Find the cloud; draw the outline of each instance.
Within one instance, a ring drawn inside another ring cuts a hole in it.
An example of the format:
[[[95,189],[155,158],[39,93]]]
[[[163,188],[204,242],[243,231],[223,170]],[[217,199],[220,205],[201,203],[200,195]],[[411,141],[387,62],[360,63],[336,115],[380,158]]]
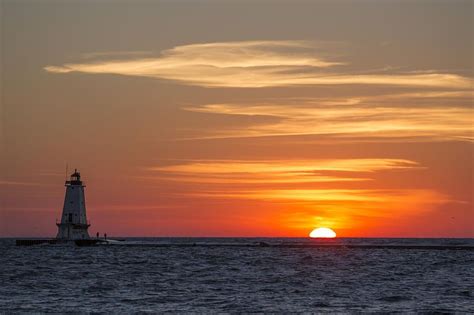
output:
[[[414,95],[410,94],[397,96],[338,99],[326,100],[313,99],[293,100],[281,100],[267,103],[221,104],[212,104],[183,108],[189,111],[204,113],[244,116],[264,116],[277,118],[277,122],[265,122],[242,129],[218,129],[211,135],[206,135],[201,138],[253,137],[294,135],[328,135],[340,137],[362,137],[366,138],[389,137],[415,137],[426,140],[473,140],[472,129],[472,123],[474,119],[472,108],[463,106],[443,106],[439,104],[420,106],[421,100],[417,106],[406,106],[409,102],[416,103],[417,98],[428,98],[420,93]],[[447,94],[452,97],[457,94]]]
[[[369,74],[352,74],[342,70],[347,62],[331,60],[325,52],[324,45],[309,41],[285,41],[251,41],[196,44],[178,46],[162,52],[160,56],[145,58],[133,53],[125,59],[115,59],[74,63],[67,63],[61,66],[49,65],[43,68],[49,72],[58,73],[81,72],[95,74],[114,74],[172,80],[186,84],[207,87],[229,87],[252,88],[284,86],[323,85],[345,85],[349,84],[370,85],[385,85],[468,89],[472,87],[472,79],[453,74],[431,72],[427,73]]]
[[[256,173],[303,172],[326,171],[365,172],[371,172],[380,170],[413,168],[419,166],[416,162],[408,160],[397,159],[320,159],[318,160],[292,160],[258,161],[236,160],[193,160],[187,163],[175,165],[149,168],[150,170],[163,171],[184,172],[203,173],[211,171],[213,173]]]
[[[181,182],[184,186],[182,191],[174,193],[179,196],[216,202],[245,203],[258,202],[259,207],[265,209],[267,204],[272,213],[273,220],[296,229],[307,230],[315,226],[326,225],[336,228],[345,228],[360,225],[359,218],[364,217],[364,224],[380,218],[393,218],[403,216],[411,216],[432,210],[439,205],[454,201],[447,196],[431,189],[407,188],[373,189],[373,184],[367,183],[373,173],[397,170],[413,171],[424,168],[414,161],[401,159],[373,159],[343,159],[250,161],[242,160],[191,160],[172,165],[152,167],[147,170],[157,173],[147,179]],[[329,182],[320,186],[312,183]]]
[[[0,186],[36,186],[40,186],[43,184],[39,183],[31,182],[16,181],[0,180]]]
[[[262,191],[257,194],[252,193],[246,198],[265,198],[268,202],[295,203],[294,211],[283,213],[281,219],[288,226],[305,231],[309,231],[316,226],[329,226],[336,229],[376,229],[399,224],[407,219],[431,212],[442,204],[456,202],[446,195],[433,190],[425,189],[360,189],[356,190],[334,189],[324,190],[306,190]]]
[[[421,202],[429,204],[435,204],[449,202],[453,201],[448,198],[431,190],[415,189],[390,189],[392,190],[382,189],[272,189],[266,190],[235,191],[218,190],[214,191],[200,192],[192,194],[195,196],[221,198],[239,198],[264,200],[273,202],[289,200],[296,202],[300,201],[312,203],[316,201],[329,202],[355,202],[386,203],[398,203]]]
[[[184,182],[234,184],[253,184],[306,183],[362,181],[370,180],[370,178],[344,175],[339,173],[370,173],[383,170],[404,169],[410,169],[421,168],[416,162],[402,159],[328,159],[324,160],[300,160],[256,161],[228,160],[196,160],[174,165],[162,166],[149,168],[149,170],[157,171],[159,179],[179,181]]]

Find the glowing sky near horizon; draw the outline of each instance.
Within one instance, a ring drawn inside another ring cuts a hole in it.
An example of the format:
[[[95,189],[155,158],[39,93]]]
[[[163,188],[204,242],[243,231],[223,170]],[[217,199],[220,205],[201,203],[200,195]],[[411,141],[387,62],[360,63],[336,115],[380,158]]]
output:
[[[86,183],[88,217],[92,222],[91,235],[98,231],[124,236],[307,236],[315,227],[331,227],[339,237],[474,237],[473,180],[473,5],[471,1],[439,2],[359,2],[357,6],[349,2],[301,2],[287,1],[269,2],[213,1],[182,1],[66,2],[2,1],[2,144],[0,188],[0,236],[54,236],[63,201],[65,166],[80,169]]]

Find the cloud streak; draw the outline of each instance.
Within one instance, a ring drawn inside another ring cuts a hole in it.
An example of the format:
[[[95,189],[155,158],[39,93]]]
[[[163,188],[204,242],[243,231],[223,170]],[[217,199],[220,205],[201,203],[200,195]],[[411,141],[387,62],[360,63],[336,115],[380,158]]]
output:
[[[175,165],[153,167],[148,170],[157,171],[160,179],[185,182],[233,184],[250,184],[307,183],[330,182],[365,181],[371,178],[342,175],[334,175],[335,172],[350,173],[371,173],[384,170],[421,168],[416,162],[399,159],[328,159],[323,160],[247,161],[233,160],[197,160]]]
[[[351,74],[344,70],[345,61],[330,60],[324,52],[322,45],[311,41],[244,41],[240,42],[225,42],[187,45],[178,46],[164,51],[157,57],[143,57],[132,54],[126,59],[118,59],[91,61],[80,63],[67,63],[60,66],[49,65],[43,68],[50,73],[63,73],[78,72],[94,74],[113,74],[171,80],[190,85],[210,87],[257,88],[268,87],[318,85],[381,85],[467,89],[472,88],[472,79],[453,74],[441,73],[431,73],[365,74]]]
[[[473,141],[472,122],[474,118],[474,113],[470,107],[423,106],[413,107],[403,106],[404,101],[409,99],[400,97],[375,98],[359,99],[355,98],[337,101],[335,97],[330,105],[326,100],[301,100],[284,103],[279,102],[250,104],[211,104],[200,106],[183,108],[189,111],[212,114],[243,116],[264,116],[277,118],[277,122],[268,122],[256,124],[245,129],[221,129],[203,138],[250,137],[295,135],[329,135],[341,137],[363,137],[367,138],[388,137],[416,137],[425,139],[440,140],[452,139]]]
[[[392,188],[388,189],[374,188],[366,183],[372,174],[396,170],[412,171],[424,168],[414,161],[401,159],[341,159],[248,161],[244,160],[197,160],[181,161],[179,164],[153,167],[147,169],[155,174],[147,179],[181,182],[185,188],[178,196],[224,202],[260,202],[278,210],[274,213],[278,220],[297,229],[307,229],[322,224],[328,224],[333,227],[340,228],[357,225],[358,218],[365,217],[364,222],[370,222],[379,218],[388,218],[417,215],[421,212],[429,211],[441,204],[453,202],[448,196],[429,189],[405,189]],[[330,182],[332,188],[326,186],[329,184],[317,185],[311,183]]]
[[[194,160],[187,163],[169,166],[153,167],[149,170],[175,172],[198,173],[200,174],[209,172],[222,174],[235,173],[283,173],[306,172],[329,171],[354,172],[372,172],[381,170],[398,169],[405,169],[418,167],[417,163],[413,161],[400,159],[324,159],[322,160],[296,160],[256,161],[234,160]]]

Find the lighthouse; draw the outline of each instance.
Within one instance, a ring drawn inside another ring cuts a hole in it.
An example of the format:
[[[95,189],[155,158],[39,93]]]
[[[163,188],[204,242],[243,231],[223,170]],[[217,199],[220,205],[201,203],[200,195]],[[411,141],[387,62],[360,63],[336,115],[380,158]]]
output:
[[[88,229],[90,225],[87,220],[86,213],[84,186],[80,174],[77,170],[70,176],[70,180],[65,182],[66,191],[60,223],[55,223],[58,227],[58,231],[56,239],[61,240],[70,240],[89,239]]]

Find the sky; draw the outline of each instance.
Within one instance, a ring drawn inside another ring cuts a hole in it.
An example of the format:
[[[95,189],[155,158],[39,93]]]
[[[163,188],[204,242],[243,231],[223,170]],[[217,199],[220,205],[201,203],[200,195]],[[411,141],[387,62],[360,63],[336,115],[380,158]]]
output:
[[[305,237],[316,227],[329,227],[342,237],[474,237],[473,176],[473,71],[474,5],[472,1],[230,1],[142,1],[103,1],[1,0],[1,108],[0,237],[55,236],[64,198],[66,172],[78,168],[86,185],[86,201],[91,236],[98,232],[119,236],[238,236]]]

